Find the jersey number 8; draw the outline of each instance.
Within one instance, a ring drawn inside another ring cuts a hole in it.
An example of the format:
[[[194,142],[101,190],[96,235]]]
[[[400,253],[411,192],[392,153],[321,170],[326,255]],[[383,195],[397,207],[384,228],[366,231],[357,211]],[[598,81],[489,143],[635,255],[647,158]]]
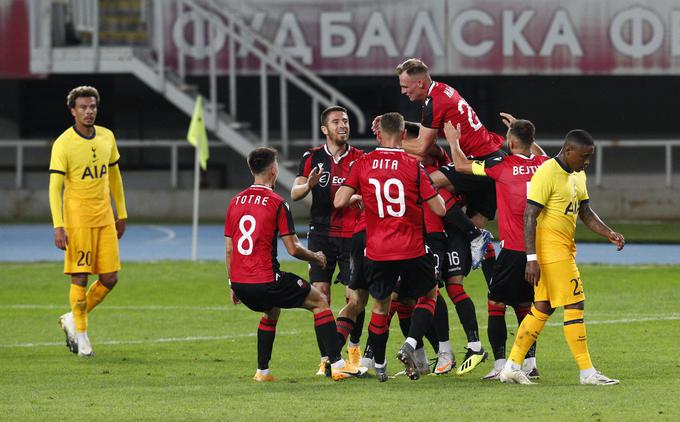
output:
[[[241,255],[250,255],[253,251],[253,240],[251,236],[254,232],[256,227],[256,222],[255,218],[251,215],[244,215],[239,221],[239,228],[241,232],[241,236],[237,243],[237,249]],[[250,223],[250,227],[246,229],[246,222]]]

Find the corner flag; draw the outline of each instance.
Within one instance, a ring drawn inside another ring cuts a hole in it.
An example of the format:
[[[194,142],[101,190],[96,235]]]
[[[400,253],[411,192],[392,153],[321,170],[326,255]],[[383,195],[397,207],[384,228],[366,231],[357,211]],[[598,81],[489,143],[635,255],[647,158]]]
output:
[[[198,95],[196,102],[190,125],[188,130],[187,137],[188,142],[198,149],[198,155],[200,162],[200,166],[203,170],[207,170],[207,161],[209,157],[209,153],[207,137],[203,115],[202,97]]]

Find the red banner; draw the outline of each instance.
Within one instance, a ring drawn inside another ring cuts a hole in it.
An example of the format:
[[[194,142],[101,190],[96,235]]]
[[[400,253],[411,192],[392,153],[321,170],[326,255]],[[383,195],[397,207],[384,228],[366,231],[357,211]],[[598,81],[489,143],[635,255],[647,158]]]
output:
[[[4,0],[0,2],[0,78],[17,78],[30,76],[29,65],[29,25],[27,11],[27,6],[25,0]]]
[[[414,2],[410,0],[376,0],[360,2],[328,2],[320,0],[225,0],[214,4],[224,4],[230,12],[237,11],[253,29],[315,71],[324,74],[375,75],[392,75],[396,64],[409,57],[420,57],[438,74],[680,74],[680,0],[543,0],[433,0],[426,2]],[[188,51],[188,72],[203,73],[207,68],[206,28],[195,14],[187,13],[181,21],[177,19],[173,6],[165,31],[170,40],[166,52],[172,64],[176,62],[178,45],[183,45]],[[239,67],[257,71],[260,62],[240,46],[237,52]],[[219,52],[218,67],[224,73],[227,69],[227,41],[221,32],[215,49]]]

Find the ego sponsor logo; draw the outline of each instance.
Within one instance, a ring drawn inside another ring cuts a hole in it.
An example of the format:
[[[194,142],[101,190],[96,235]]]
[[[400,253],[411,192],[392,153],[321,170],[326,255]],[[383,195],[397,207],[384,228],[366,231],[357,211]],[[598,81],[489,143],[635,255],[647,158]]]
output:
[[[326,187],[331,179],[331,176],[329,171],[324,171],[323,173],[322,171],[318,184],[322,187]]]

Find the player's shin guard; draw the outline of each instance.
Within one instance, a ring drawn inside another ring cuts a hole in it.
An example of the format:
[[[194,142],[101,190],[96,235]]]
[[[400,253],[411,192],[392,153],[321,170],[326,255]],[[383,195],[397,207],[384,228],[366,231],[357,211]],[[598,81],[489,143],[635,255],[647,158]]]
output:
[[[336,321],[338,337],[341,350],[344,345],[349,334],[353,329],[355,325],[354,321],[349,318],[345,317],[338,317]]]
[[[398,306],[399,308],[400,302],[397,300],[392,300],[390,304],[390,308],[387,317],[387,321],[388,327],[391,323],[391,321],[393,317],[397,312]]]
[[[586,331],[583,317],[585,311],[576,309],[564,309],[564,325],[563,329],[566,340],[580,370],[585,370],[593,367],[591,359],[588,351]]]
[[[350,333],[350,342],[353,344],[358,344],[360,341],[363,329],[365,318],[365,311],[361,311],[356,317],[356,321],[353,328]]]
[[[87,333],[88,325],[86,291],[85,286],[80,286],[72,283],[70,287],[69,298],[70,304],[77,333]]]
[[[454,283],[446,285],[447,292],[456,307],[456,311],[467,337],[468,343],[479,341],[479,332],[474,303],[472,301],[465,291],[463,285]]]
[[[404,304],[402,303],[398,303],[397,308],[397,313],[401,330],[405,338],[407,338],[411,324],[411,319],[414,308],[413,306]]]
[[[421,341],[423,336],[431,325],[435,310],[436,304],[435,300],[424,297],[419,298],[412,315],[410,328],[407,336],[417,340],[419,342]]]
[[[330,362],[333,363],[340,360],[341,356],[337,333],[337,327],[331,310],[327,308],[327,310],[314,314],[314,320],[315,330],[318,342],[323,345],[324,349],[327,353]]]
[[[496,304],[491,301],[488,301],[488,337],[491,345],[495,360],[505,359],[507,335],[507,328],[505,320],[505,305],[500,305]]]
[[[528,350],[537,339],[550,315],[538,311],[535,307],[532,307],[530,312],[523,320],[519,327],[510,355],[510,360],[516,364],[521,364],[526,356]]]
[[[446,225],[452,225],[465,234],[468,240],[472,240],[478,237],[481,233],[480,229],[476,227],[462,209],[458,206],[453,206],[448,209],[444,218]]]
[[[488,287],[490,284],[493,273],[493,269],[496,261],[496,253],[493,244],[489,243],[487,246],[487,250],[484,256],[481,267]]]
[[[386,315],[373,312],[371,318],[368,328],[369,334],[369,342],[372,348],[374,361],[378,363],[385,362],[386,347],[389,333],[389,328],[387,322],[387,317]]]
[[[103,301],[106,296],[111,290],[105,286],[97,279],[90,287],[87,291],[86,298],[87,305],[86,310],[89,314],[97,305]]]
[[[513,307],[517,318],[518,324],[519,325],[529,312],[531,308],[530,304],[526,306],[520,306],[518,305]],[[535,357],[536,351],[536,341],[529,349],[527,353],[525,358],[531,358]]]
[[[271,358],[276,329],[277,320],[270,319],[265,316],[263,316],[260,321],[257,333],[257,345],[258,369],[261,370],[268,369]]]

